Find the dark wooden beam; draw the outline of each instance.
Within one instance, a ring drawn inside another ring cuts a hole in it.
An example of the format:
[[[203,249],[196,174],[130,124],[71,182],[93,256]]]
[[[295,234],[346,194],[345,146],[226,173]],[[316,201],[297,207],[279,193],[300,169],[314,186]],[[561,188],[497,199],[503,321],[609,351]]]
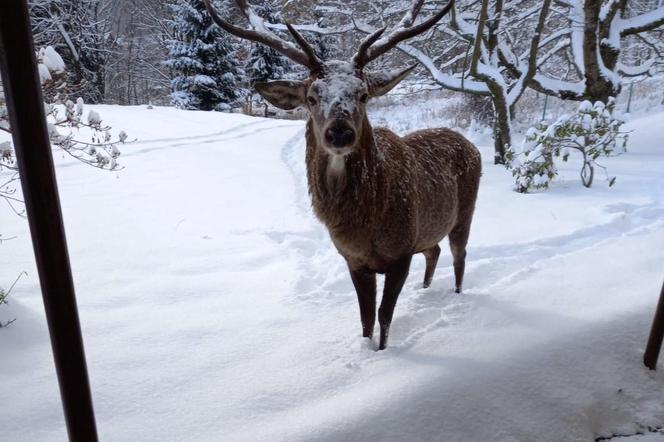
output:
[[[94,442],[98,440],[73,283],[50,145],[48,137],[40,84],[26,0],[1,0],[0,5],[0,69],[9,115],[16,156],[37,265],[69,439],[76,442]]]
[[[644,363],[650,370],[655,370],[657,365],[659,354],[661,349],[664,336],[664,283],[662,287],[651,330],[649,338],[644,355]]]

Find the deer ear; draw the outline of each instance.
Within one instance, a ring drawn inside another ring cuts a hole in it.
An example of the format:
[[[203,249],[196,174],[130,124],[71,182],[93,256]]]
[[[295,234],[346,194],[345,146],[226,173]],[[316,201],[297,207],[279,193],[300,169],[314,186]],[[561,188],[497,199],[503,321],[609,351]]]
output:
[[[297,81],[293,81],[279,80],[281,81],[258,82],[254,85],[260,95],[273,105],[281,109],[288,110],[294,109],[304,104],[305,100],[305,86],[303,82]]]
[[[415,64],[403,70],[397,69],[389,71],[372,72],[367,74],[367,80],[370,97],[377,97],[385,94],[395,87],[400,82],[418,65]]]

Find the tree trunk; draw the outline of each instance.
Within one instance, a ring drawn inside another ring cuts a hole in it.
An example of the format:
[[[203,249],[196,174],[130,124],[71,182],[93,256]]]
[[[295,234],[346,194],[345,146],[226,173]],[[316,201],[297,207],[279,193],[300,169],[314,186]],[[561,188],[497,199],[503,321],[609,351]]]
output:
[[[506,150],[511,144],[511,111],[508,106],[501,91],[492,92],[492,101],[496,115],[494,121],[494,125],[493,129],[494,135],[494,164],[505,164],[505,156]]]
[[[620,91],[620,85],[613,82],[603,71],[602,64],[607,71],[614,71],[618,58],[620,48],[613,48],[608,44],[610,28],[610,23],[604,23],[600,21],[600,13],[602,6],[602,0],[587,0],[584,4],[584,13],[585,17],[583,42],[586,91],[583,98],[593,102],[600,101],[607,103],[610,96],[616,96]]]
[[[594,167],[591,160],[589,160],[586,151],[586,149],[589,143],[588,138],[589,137],[585,137],[584,142],[584,149],[582,150],[583,160],[583,166],[581,170],[580,175],[582,183],[586,188],[590,188],[592,185],[594,177]]]
[[[592,164],[586,160],[584,155],[584,163],[580,175],[584,187],[589,188],[591,187],[593,182],[594,176],[594,168]]]

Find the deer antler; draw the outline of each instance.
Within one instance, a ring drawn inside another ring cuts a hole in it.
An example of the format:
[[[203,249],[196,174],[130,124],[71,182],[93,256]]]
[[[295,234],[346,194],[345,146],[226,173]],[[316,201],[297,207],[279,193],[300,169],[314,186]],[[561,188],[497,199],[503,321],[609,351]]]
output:
[[[295,62],[300,64],[308,68],[313,72],[321,69],[322,63],[320,59],[316,56],[313,49],[300,34],[289,23],[285,24],[300,48],[296,47],[291,43],[278,37],[267,28],[262,18],[257,15],[249,3],[245,0],[236,0],[236,3],[249,22],[252,29],[245,29],[234,25],[222,19],[217,13],[210,0],[203,0],[207,10],[216,25],[233,35],[240,38],[261,43],[279,52]]]
[[[396,29],[383,39],[380,40],[378,44],[374,45],[379,39],[384,32],[386,28],[381,28],[368,36],[363,40],[353,60],[357,68],[361,69],[369,63],[384,54],[391,49],[397,46],[401,42],[420,34],[431,28],[449,12],[454,4],[454,0],[449,0],[447,4],[437,13],[414,27],[413,24],[419,14],[424,3],[424,0],[413,0],[409,11],[404,15]]]

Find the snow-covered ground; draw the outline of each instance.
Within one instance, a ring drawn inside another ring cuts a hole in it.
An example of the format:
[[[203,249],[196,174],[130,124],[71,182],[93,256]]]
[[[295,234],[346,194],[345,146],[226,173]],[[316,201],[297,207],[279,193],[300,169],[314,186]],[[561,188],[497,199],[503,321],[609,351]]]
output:
[[[484,156],[484,174],[470,243],[464,294],[453,294],[451,259],[445,249],[431,289],[421,289],[424,257],[417,257],[396,308],[389,349],[379,353],[362,338],[354,291],[344,264],[310,211],[304,174],[303,123],[204,112],[98,106],[104,120],[140,140],[123,148],[122,171],[107,174],[59,156],[57,169],[100,436],[103,441],[581,441],[664,425],[664,374],[643,368],[641,357],[664,272],[664,112],[637,118],[627,125],[633,132],[628,154],[604,162],[618,179],[613,189],[599,178],[591,190],[581,187],[575,166],[563,168],[564,178],[546,193],[523,195],[511,191],[511,176],[505,169],[492,165],[491,141],[477,137]],[[0,332],[0,439],[10,441],[63,441],[66,437],[27,223],[6,210],[0,210],[0,232],[17,238],[0,244],[0,282],[6,288],[23,269],[29,273],[14,288],[9,305],[0,307],[0,320],[16,318],[16,322]],[[639,440],[662,440],[651,434]]]

